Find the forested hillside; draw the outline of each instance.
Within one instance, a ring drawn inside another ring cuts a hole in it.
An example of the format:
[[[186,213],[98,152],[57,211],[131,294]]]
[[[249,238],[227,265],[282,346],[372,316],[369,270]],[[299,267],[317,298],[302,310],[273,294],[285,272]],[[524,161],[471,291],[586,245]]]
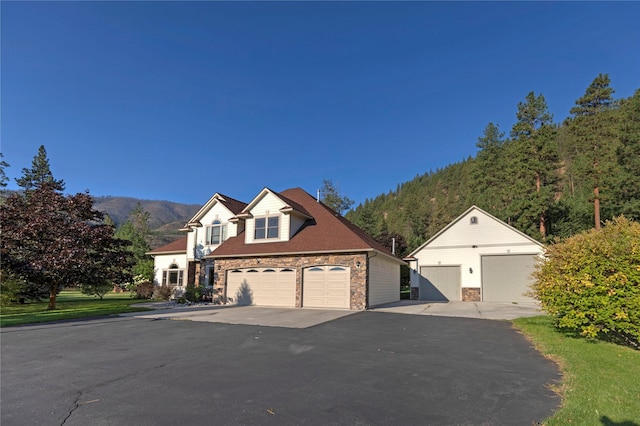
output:
[[[543,95],[531,92],[516,107],[517,122],[508,134],[496,124],[489,122],[477,143],[479,150],[476,156],[436,171],[431,171],[399,185],[396,190],[366,201],[347,213],[347,218],[375,237],[395,236],[406,241],[407,251],[414,249],[474,204],[540,241],[549,242],[594,227],[615,216],[622,215],[640,221],[640,89],[628,99],[615,99],[608,75],[599,75],[576,102],[563,122],[554,122]]]

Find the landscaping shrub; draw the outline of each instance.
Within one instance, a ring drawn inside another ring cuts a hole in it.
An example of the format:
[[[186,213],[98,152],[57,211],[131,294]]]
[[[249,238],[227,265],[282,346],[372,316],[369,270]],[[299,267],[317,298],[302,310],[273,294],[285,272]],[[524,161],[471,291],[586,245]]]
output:
[[[154,291],[154,285],[153,283],[149,281],[145,281],[136,285],[135,290],[135,296],[138,298],[146,299],[150,299],[153,295]]]
[[[549,247],[547,253],[548,260],[539,264],[534,274],[536,281],[532,287],[532,295],[540,301],[543,309],[556,319],[557,327],[578,331],[583,336],[608,340],[640,349],[640,225],[623,217],[619,217],[607,222],[600,231],[592,230],[581,233]]]
[[[164,300],[166,301],[170,300],[174,293],[174,289],[171,287],[166,285],[162,285],[160,286],[155,286],[154,291],[154,295],[152,296],[156,299]]]
[[[194,284],[187,284],[186,288],[184,292],[183,296],[185,300],[192,303],[197,302],[201,300],[201,288],[197,286],[196,288]]]

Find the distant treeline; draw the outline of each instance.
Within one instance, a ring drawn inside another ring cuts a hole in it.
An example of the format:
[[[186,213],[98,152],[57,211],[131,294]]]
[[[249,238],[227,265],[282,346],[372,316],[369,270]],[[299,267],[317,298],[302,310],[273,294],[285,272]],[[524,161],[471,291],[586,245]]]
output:
[[[571,109],[569,117],[561,123],[554,122],[543,96],[530,93],[517,106],[517,121],[507,136],[495,123],[489,123],[477,143],[479,150],[476,156],[417,177],[398,186],[396,190],[365,201],[347,214],[347,218],[375,237],[393,235],[405,240],[408,250],[416,248],[472,205],[476,205],[539,241],[550,242],[593,227],[598,228],[605,221],[622,214],[633,220],[640,220],[640,89],[628,99],[614,99],[608,75],[600,74]]]

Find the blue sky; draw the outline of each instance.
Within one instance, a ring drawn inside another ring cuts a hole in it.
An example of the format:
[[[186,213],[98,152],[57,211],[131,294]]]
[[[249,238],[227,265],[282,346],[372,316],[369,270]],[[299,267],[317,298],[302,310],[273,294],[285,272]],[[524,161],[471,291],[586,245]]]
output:
[[[397,184],[477,154],[476,141],[489,121],[497,123],[508,134],[514,122],[517,105],[531,91],[543,94],[556,121],[561,121],[598,73],[609,73],[616,97],[630,97],[640,86],[640,2],[557,2],[13,2],[1,2],[1,141],[12,189],[24,166],[28,168],[41,143],[46,147],[54,176],[65,180],[68,193],[89,190],[92,195],[118,195],[201,204],[217,191],[248,202],[265,186],[277,191],[299,186],[313,194],[325,178],[333,180],[342,193],[359,203],[395,188]]]

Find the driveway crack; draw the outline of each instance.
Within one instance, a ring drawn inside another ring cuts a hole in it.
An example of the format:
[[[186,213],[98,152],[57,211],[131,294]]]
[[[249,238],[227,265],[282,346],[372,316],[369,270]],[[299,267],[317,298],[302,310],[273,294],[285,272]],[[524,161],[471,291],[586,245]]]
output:
[[[71,416],[80,406],[80,405],[79,401],[83,394],[82,390],[81,392],[78,392],[76,397],[73,403],[73,405],[66,417],[62,420],[61,426],[63,426],[66,422]]]

